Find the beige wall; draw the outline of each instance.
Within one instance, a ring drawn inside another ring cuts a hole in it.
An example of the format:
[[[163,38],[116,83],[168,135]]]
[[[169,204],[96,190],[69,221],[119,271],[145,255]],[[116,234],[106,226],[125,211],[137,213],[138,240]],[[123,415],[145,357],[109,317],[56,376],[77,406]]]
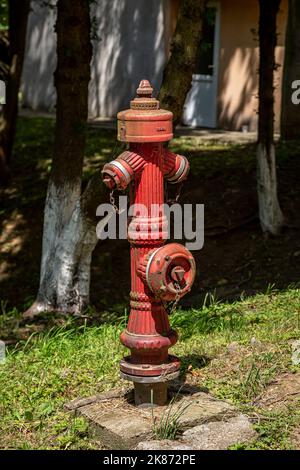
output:
[[[257,42],[254,32],[258,30],[258,21],[259,17],[258,0],[221,0],[220,39],[220,57],[218,87],[218,126],[225,129],[240,130],[243,125],[248,125],[250,130],[255,130],[257,125],[257,111],[258,105],[257,96],[259,59]],[[276,50],[276,60],[280,67],[275,73],[275,129],[279,132],[281,99],[281,83],[283,63],[285,31],[287,16],[288,0],[282,0],[281,8],[278,18],[278,46]]]

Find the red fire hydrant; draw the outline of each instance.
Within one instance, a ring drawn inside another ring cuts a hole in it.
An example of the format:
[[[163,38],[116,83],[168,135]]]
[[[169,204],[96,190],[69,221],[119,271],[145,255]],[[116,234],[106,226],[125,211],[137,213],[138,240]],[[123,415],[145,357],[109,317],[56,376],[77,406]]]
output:
[[[131,245],[131,281],[130,304],[131,309],[127,328],[121,335],[121,342],[131,350],[131,355],[122,359],[120,365],[121,375],[124,379],[134,381],[136,405],[153,403],[163,405],[167,400],[167,382],[179,375],[180,362],[178,358],[168,354],[168,349],[177,342],[177,333],[170,328],[165,302],[178,300],[190,290],[195,276],[195,263],[192,255],[184,246],[174,243],[164,245],[168,235],[167,220],[163,211],[164,195],[164,179],[172,184],[181,183],[187,176],[190,165],[184,156],[174,154],[162,146],[173,137],[172,113],[159,108],[159,101],[152,97],[152,89],[148,80],[142,80],[137,91],[137,96],[131,103],[130,109],[118,113],[118,140],[129,143],[129,147],[116,159],[105,165],[103,169],[103,182],[111,189],[124,189],[130,184],[130,203],[133,207],[128,229],[128,239]]]

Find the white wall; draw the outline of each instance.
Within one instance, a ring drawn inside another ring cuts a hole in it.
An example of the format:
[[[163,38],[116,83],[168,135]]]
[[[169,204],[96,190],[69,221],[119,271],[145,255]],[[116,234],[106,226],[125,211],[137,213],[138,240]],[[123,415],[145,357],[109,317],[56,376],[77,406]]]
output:
[[[92,17],[98,39],[93,41],[94,54],[91,66],[92,79],[90,83],[89,102],[90,116],[113,117],[120,110],[128,107],[130,99],[135,95],[135,90],[140,80],[144,78],[150,79],[155,90],[159,89],[165,57],[164,26],[164,0],[99,0],[93,8]],[[56,65],[56,36],[54,30],[56,11],[40,5],[40,0],[33,0],[33,9],[29,19],[26,54],[24,63],[22,92],[24,105],[37,110],[54,110],[56,97],[53,79],[53,75]]]

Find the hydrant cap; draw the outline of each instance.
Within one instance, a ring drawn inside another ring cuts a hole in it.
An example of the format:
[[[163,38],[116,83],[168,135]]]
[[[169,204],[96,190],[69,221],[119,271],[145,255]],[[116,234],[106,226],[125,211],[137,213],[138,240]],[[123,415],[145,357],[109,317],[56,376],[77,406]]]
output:
[[[171,140],[173,136],[172,122],[173,114],[169,111],[160,109],[160,103],[156,98],[152,97],[153,89],[149,81],[145,79],[142,79],[137,89],[137,95],[130,103],[130,109],[119,112],[117,116],[118,120],[118,139],[127,142],[162,142]]]
[[[180,298],[190,291],[194,281],[196,272],[196,268],[194,259],[191,253],[183,246],[177,243],[170,243],[148,252],[139,264],[137,271],[139,275],[144,281],[151,291],[159,298],[166,301],[176,300],[177,295]]]

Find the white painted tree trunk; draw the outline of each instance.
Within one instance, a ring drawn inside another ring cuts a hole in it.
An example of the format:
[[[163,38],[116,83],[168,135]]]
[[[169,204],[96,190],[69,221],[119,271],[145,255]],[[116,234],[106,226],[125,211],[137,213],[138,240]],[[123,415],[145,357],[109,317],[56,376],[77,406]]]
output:
[[[90,269],[92,253],[97,243],[97,239],[95,226],[84,217],[81,206],[80,184],[72,187],[57,187],[50,181],[45,208],[40,284],[37,299],[31,307],[25,314],[27,318],[46,311],[56,311],[80,313],[89,302]]]
[[[259,214],[260,221],[263,232],[278,236],[283,224],[283,216],[279,205],[277,193],[276,165],[274,144],[271,144],[268,153],[266,145],[262,143],[258,143],[257,152],[257,188],[258,192]]]
[[[88,86],[90,79],[90,63],[92,56],[90,9],[89,3],[78,0],[58,0],[57,5],[56,37],[57,47],[57,67],[54,75],[57,97],[55,136],[52,166],[45,208],[40,283],[36,301],[24,316],[30,317],[44,311],[80,312],[88,302],[89,292],[89,277],[91,254],[97,242],[93,221],[94,209],[88,206],[89,198],[81,194],[81,190],[83,163],[86,140],[86,124],[88,112]],[[99,195],[97,177],[94,197]]]

